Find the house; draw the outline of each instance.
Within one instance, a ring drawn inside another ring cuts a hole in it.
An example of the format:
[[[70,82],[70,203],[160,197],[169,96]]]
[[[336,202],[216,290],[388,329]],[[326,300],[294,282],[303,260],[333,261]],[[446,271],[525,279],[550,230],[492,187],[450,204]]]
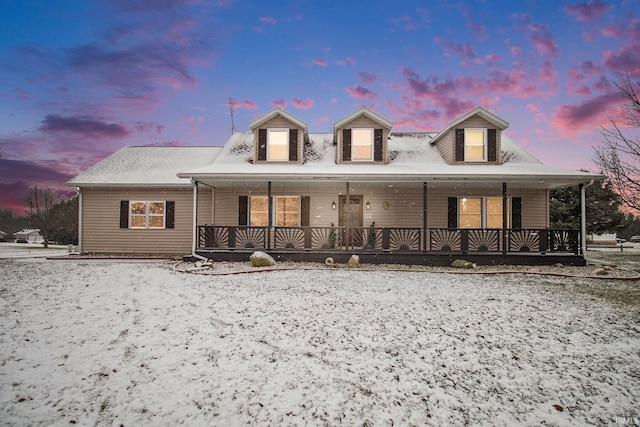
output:
[[[323,260],[330,255],[338,262],[357,252],[363,262],[448,264],[452,258],[461,256],[479,263],[583,263],[584,230],[549,230],[549,190],[563,186],[588,185],[602,176],[543,165],[504,133],[509,123],[480,106],[448,124],[439,132],[392,132],[393,122],[365,107],[335,122],[332,133],[309,133],[305,122],[278,107],[250,122],[248,132],[234,133],[223,147],[131,147],[122,149],[66,183],[80,193],[80,251],[86,253],[125,253],[190,254],[217,259],[246,259],[250,252],[263,248],[279,259]]]
[[[16,241],[20,241],[30,243],[44,243],[44,238],[40,233],[40,229],[24,229],[19,231],[14,234]]]

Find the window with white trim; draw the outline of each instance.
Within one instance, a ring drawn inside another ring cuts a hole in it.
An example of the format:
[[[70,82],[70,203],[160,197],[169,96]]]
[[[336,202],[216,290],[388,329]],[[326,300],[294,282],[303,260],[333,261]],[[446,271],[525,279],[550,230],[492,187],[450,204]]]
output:
[[[502,197],[462,197],[458,199],[458,220],[459,228],[477,228],[498,229],[503,227],[503,201]],[[509,199],[507,199],[507,227],[510,227],[509,203]]]
[[[464,151],[464,161],[486,161],[487,157],[487,136],[486,129],[480,128],[465,128]]]
[[[374,152],[374,129],[370,128],[352,128],[352,161],[372,161]]]
[[[300,216],[301,210],[300,201],[300,197],[296,196],[274,196],[274,215],[275,221],[274,225],[279,227],[296,226],[300,226]],[[268,196],[250,196],[249,201],[249,224],[252,226],[268,226],[269,213]]]
[[[267,161],[289,161],[289,129],[285,128],[269,128],[267,131]]]
[[[129,206],[130,213],[129,224],[130,228],[135,229],[161,229],[165,228],[165,220],[166,208],[165,201],[130,201]]]

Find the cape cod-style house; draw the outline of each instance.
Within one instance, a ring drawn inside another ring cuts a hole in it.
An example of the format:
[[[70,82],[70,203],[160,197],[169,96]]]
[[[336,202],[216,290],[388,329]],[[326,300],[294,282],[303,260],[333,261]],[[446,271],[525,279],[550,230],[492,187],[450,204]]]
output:
[[[321,134],[309,133],[305,122],[278,107],[248,123],[250,131],[233,134],[223,147],[128,147],[119,151],[67,182],[80,194],[80,249],[81,253],[197,255],[219,260],[246,259],[251,252],[264,249],[277,259],[322,260],[329,256],[342,263],[352,254],[358,254],[362,262],[446,264],[459,257],[482,264],[553,263],[583,264],[584,224],[581,230],[554,230],[549,228],[549,190],[563,186],[588,185],[601,176],[544,165],[503,133],[509,123],[480,106],[448,124],[441,132],[392,132],[393,122],[364,107],[335,122],[332,133]]]

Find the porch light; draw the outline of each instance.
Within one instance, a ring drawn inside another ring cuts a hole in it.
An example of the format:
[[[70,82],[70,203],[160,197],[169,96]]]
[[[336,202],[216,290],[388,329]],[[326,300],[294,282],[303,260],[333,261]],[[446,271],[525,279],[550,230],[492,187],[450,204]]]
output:
[[[370,210],[370,208],[371,206],[369,201],[367,201],[366,204],[366,210]]]
[[[336,210],[336,203],[334,200],[332,203],[332,210]]]

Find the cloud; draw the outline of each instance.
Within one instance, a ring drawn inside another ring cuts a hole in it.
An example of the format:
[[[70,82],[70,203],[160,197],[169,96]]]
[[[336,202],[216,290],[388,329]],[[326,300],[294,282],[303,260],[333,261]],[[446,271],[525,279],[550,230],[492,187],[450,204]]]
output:
[[[579,3],[567,6],[564,9],[567,14],[573,17],[578,21],[589,22],[601,18],[605,13],[613,7],[597,1],[591,1],[584,3]]]
[[[299,98],[296,98],[292,99],[291,104],[295,107],[299,109],[307,109],[311,108],[314,104],[314,103],[313,99],[307,98],[306,101]]]
[[[260,18],[260,21],[267,24],[271,24],[272,25],[277,24],[277,20],[274,18],[270,16],[265,16]]]
[[[365,84],[373,84],[377,79],[376,75],[370,72],[366,72],[362,71],[364,72],[358,72],[357,74]]]
[[[245,108],[250,110],[255,109],[257,109],[257,105],[254,101],[250,100],[246,99],[248,100],[238,101],[232,101],[231,104],[232,105],[234,109]]]
[[[314,64],[321,67],[326,67],[327,65],[327,61],[323,59],[313,59],[313,64]]]
[[[345,90],[352,98],[363,99],[376,99],[378,94],[358,85],[354,88],[345,88]]]
[[[275,100],[271,101],[272,106],[283,109],[285,109],[287,105],[287,102],[283,99],[279,99],[281,100]]]
[[[406,31],[413,31],[418,29],[417,25],[414,23],[412,18],[408,15],[403,15],[399,17],[389,19],[389,22],[393,24],[397,27],[402,29]]]
[[[520,15],[513,15],[512,19],[516,21],[516,27],[524,31],[530,41],[536,48],[543,57],[557,57],[560,51],[552,36],[548,26],[531,22],[531,17],[527,14]]]
[[[599,126],[605,125],[609,122],[606,114],[607,110],[614,111],[609,115],[614,116],[618,114],[616,111],[624,101],[622,95],[618,92],[613,92],[591,98],[579,104],[567,105],[561,105],[555,108],[552,118],[551,125],[558,129],[566,136],[574,136],[582,130],[590,131]]]
[[[624,47],[617,51],[606,51],[604,55],[605,56],[603,64],[607,69],[620,75],[628,74],[631,75],[640,75],[640,43],[639,43],[629,47]]]
[[[64,117],[56,114],[46,115],[42,121],[39,130],[46,132],[63,132],[85,135],[91,137],[116,138],[123,138],[129,136],[129,132],[121,125],[111,123],[111,124],[100,121],[88,116],[72,116]]]
[[[476,55],[472,46],[467,43],[463,44],[459,44],[448,41],[440,37],[436,37],[433,39],[437,42],[442,43],[445,47],[445,52],[458,56],[469,58],[476,58]]]

